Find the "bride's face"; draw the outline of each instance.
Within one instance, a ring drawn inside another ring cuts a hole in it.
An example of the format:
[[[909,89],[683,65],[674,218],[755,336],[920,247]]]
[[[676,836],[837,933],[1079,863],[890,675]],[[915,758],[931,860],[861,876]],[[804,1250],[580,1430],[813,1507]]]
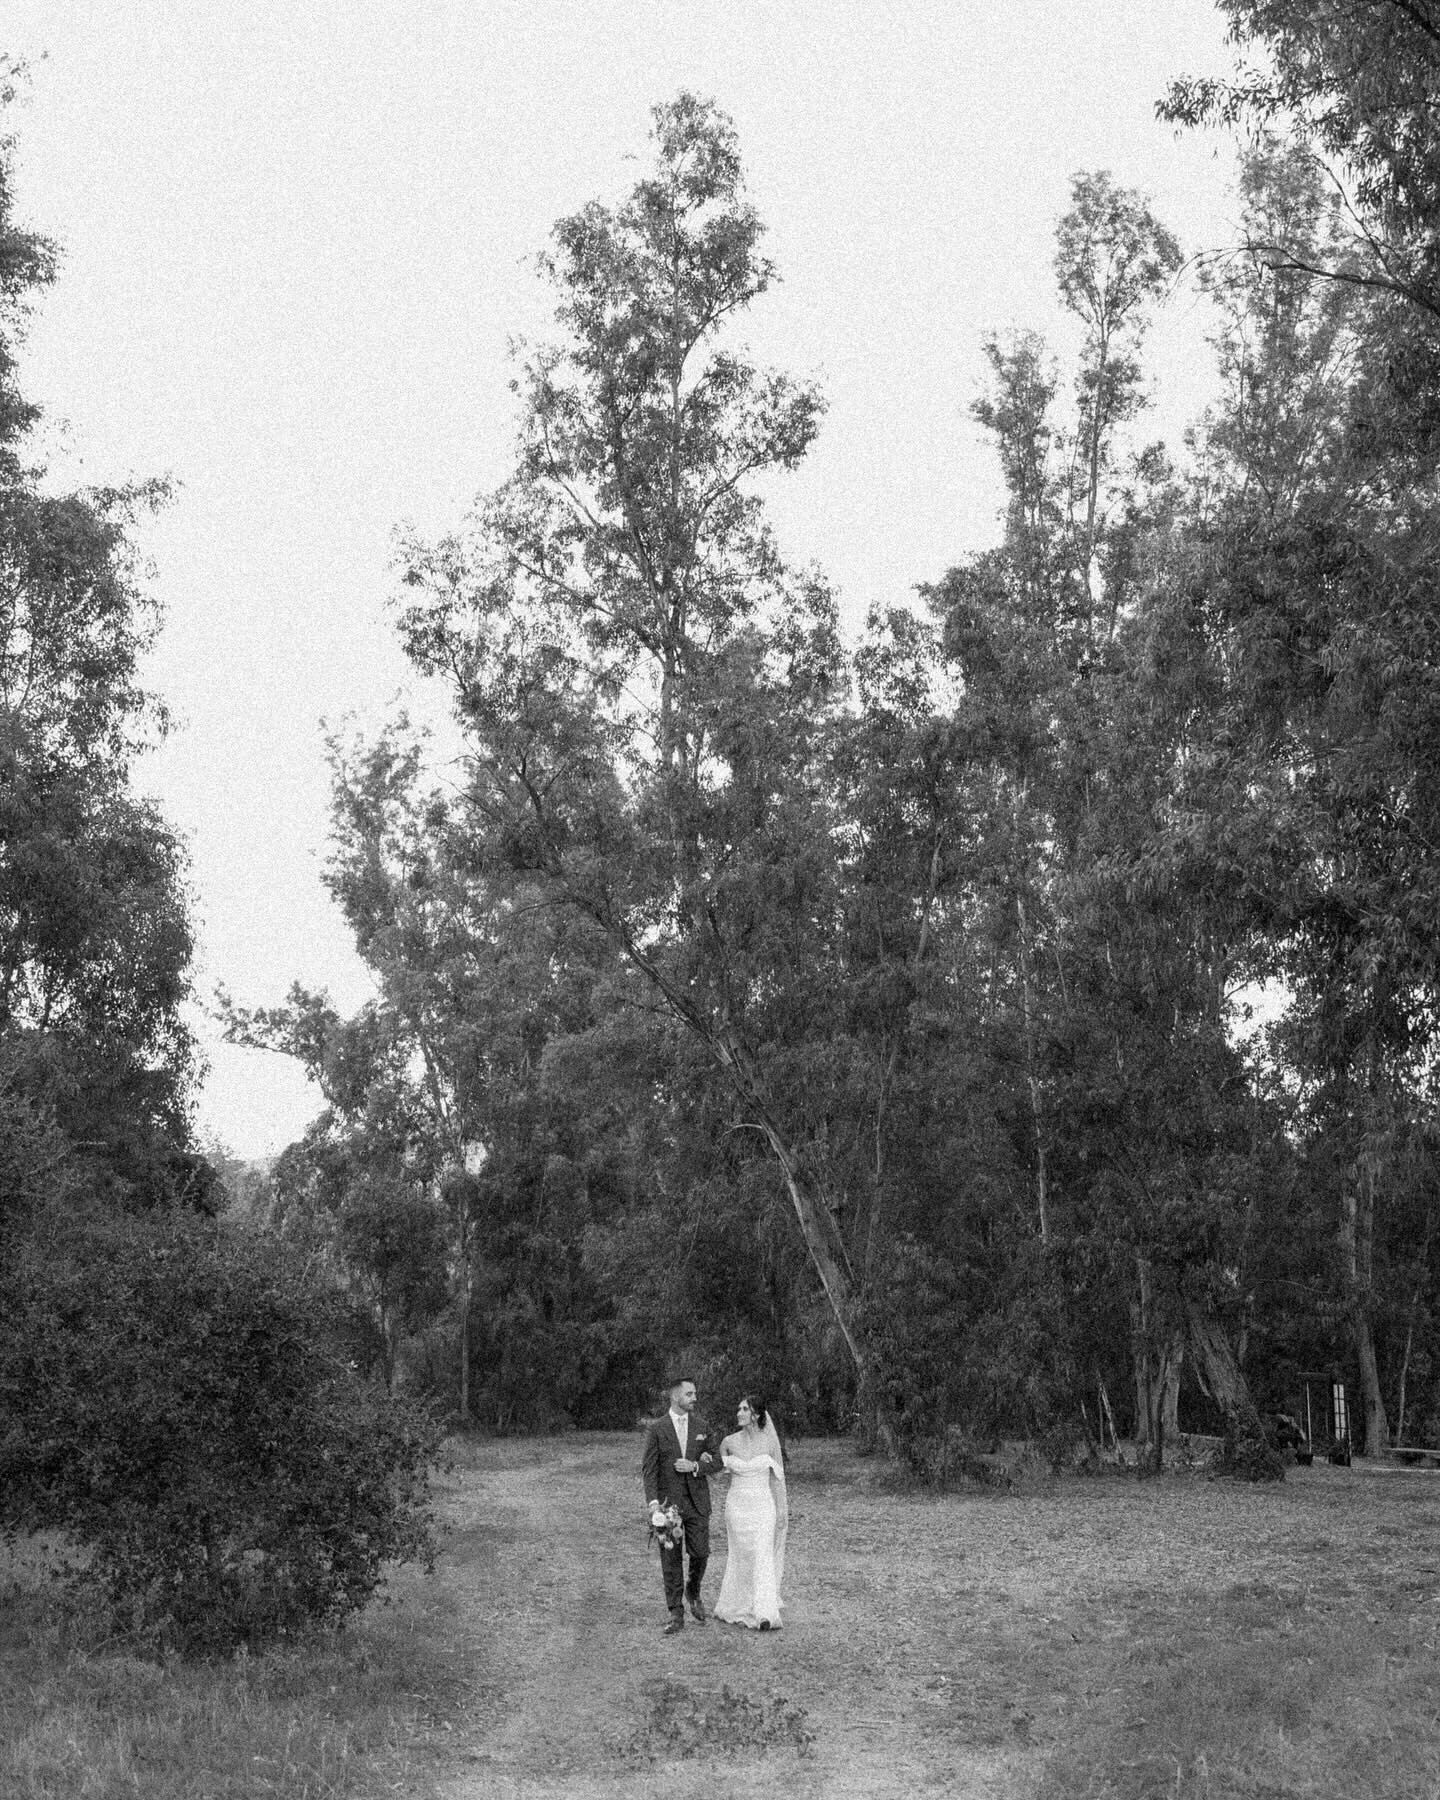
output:
[[[742,1399],[737,1410],[737,1420],[741,1429],[747,1429],[755,1424],[755,1416],[748,1401]]]

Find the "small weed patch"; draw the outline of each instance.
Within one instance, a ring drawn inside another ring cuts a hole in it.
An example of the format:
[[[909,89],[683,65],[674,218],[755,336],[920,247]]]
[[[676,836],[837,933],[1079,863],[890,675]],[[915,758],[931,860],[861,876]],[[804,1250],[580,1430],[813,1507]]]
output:
[[[802,1757],[812,1753],[815,1735],[808,1725],[806,1710],[778,1692],[761,1701],[732,1690],[727,1683],[716,1693],[694,1692],[678,1680],[666,1679],[651,1701],[645,1725],[623,1748],[630,1759],[654,1762],[715,1755],[763,1754],[773,1749],[793,1749]]]

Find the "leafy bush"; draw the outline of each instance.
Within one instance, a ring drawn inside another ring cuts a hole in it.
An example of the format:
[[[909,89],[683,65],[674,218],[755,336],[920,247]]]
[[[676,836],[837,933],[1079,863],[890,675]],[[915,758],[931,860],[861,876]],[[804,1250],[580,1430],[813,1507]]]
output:
[[[991,1480],[990,1465],[978,1462],[976,1453],[992,1450],[1006,1437],[1033,1442],[1054,1467],[1068,1461],[1081,1432],[1063,1308],[1043,1272],[1018,1255],[1002,1279],[988,1278],[907,1237],[900,1237],[891,1246],[884,1275],[861,1319],[876,1359],[879,1408],[895,1449],[909,1476],[926,1485],[943,1486],[954,1479]]]
[[[1232,1408],[1227,1414],[1223,1441],[1213,1466],[1217,1474],[1254,1482],[1285,1480],[1284,1460],[1267,1438],[1259,1415],[1252,1408],[1247,1411]]]
[[[75,1578],[101,1592],[120,1625],[195,1652],[259,1642],[311,1622],[338,1621],[367,1602],[381,1581],[386,1561],[431,1557],[427,1475],[436,1435],[426,1419],[357,1377],[346,1350],[347,1302],[281,1246],[190,1215],[65,1217],[43,1214],[0,1282],[0,1518],[7,1532],[58,1527],[91,1553]]]

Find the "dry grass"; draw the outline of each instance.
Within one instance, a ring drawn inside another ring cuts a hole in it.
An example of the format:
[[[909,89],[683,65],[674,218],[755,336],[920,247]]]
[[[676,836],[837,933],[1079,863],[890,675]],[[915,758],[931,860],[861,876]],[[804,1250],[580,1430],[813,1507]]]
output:
[[[0,1796],[8,1800],[256,1800],[259,1796],[322,1800],[389,1794],[428,1797],[446,1757],[447,1714],[471,1703],[473,1688],[465,1662],[466,1635],[444,1588],[402,1573],[396,1605],[375,1608],[358,1628],[265,1656],[191,1665],[142,1657],[122,1642],[104,1642],[93,1620],[75,1614],[44,1582],[44,1551],[32,1546],[23,1552],[0,1553]]]
[[[1415,1796],[1439,1793],[1440,1475],[1315,1468],[1261,1490],[1180,1474],[1149,1482],[1076,1479],[1018,1496],[896,1494],[843,1444],[795,1446],[786,1631],[766,1636],[713,1625],[664,1640],[657,1558],[646,1550],[633,1438],[597,1435],[464,1446],[440,1488],[451,1531],[437,1578],[402,1575],[392,1604],[341,1640],[246,1664],[159,1668],[114,1650],[82,1652],[32,1593],[15,1608],[0,1640],[0,1792],[9,1800],[56,1796],[442,1796],[447,1800],[743,1795],[983,1795],[989,1800]]]

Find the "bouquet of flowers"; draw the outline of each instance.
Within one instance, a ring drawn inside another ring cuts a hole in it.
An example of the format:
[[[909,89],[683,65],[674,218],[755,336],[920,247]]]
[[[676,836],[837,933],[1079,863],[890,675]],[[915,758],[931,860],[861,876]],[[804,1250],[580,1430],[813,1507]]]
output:
[[[683,1523],[676,1507],[673,1503],[664,1508],[662,1522],[657,1524],[652,1513],[649,1534],[650,1541],[658,1541],[662,1550],[678,1550],[683,1542]]]

